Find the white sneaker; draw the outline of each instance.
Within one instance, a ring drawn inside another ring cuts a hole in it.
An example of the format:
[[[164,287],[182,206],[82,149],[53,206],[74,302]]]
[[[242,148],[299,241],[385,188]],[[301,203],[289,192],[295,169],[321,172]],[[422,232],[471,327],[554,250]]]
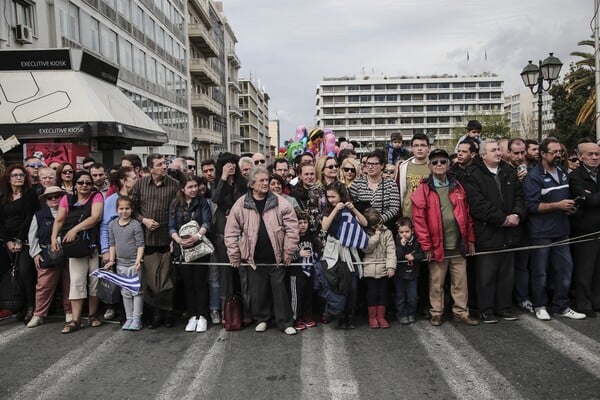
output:
[[[290,335],[295,335],[297,332],[295,328],[293,327],[289,327],[284,330],[284,332],[285,334]]]
[[[38,316],[33,316],[31,320],[28,322],[27,327],[30,328],[36,327],[42,325],[44,322],[43,318]]]
[[[526,300],[518,304],[520,308],[521,308],[524,310],[529,312],[534,313],[534,309],[531,301],[530,300]]]
[[[105,312],[103,317],[104,317],[105,320],[110,320],[114,318],[115,314],[114,309],[110,308],[108,308]]]
[[[545,307],[539,307],[535,309],[535,314],[537,319],[540,320],[547,321],[551,320],[551,318]]]
[[[65,316],[65,322],[71,322],[73,318],[72,313],[66,313]]]
[[[196,331],[198,321],[196,317],[194,316],[189,319],[185,329],[186,332],[192,332]]]
[[[261,322],[256,325],[255,330],[257,332],[262,332],[266,331],[267,327],[267,323],[265,322]]]
[[[585,319],[586,315],[582,313],[576,312],[570,308],[568,307],[561,313],[557,313],[559,316],[572,319],[578,320]]]
[[[207,321],[205,317],[201,316],[198,318],[196,329],[196,332],[206,332],[207,330]]]

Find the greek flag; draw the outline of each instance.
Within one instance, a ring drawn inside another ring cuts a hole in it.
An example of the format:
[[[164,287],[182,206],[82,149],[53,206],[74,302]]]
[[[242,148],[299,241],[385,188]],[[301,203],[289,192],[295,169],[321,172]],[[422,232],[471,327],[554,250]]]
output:
[[[348,209],[342,209],[341,220],[337,233],[337,238],[340,242],[342,246],[353,248],[362,249],[366,248],[368,244],[368,236]]]
[[[90,273],[90,277],[91,276],[106,280],[113,283],[118,286],[124,288],[128,290],[134,295],[138,294],[141,289],[141,285],[139,277],[139,274],[128,276],[120,275],[110,271],[98,269]]]

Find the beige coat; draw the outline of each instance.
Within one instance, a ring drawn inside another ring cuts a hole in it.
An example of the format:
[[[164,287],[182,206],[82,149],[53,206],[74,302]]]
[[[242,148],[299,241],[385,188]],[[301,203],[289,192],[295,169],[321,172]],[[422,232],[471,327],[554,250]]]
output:
[[[389,229],[385,228],[380,235],[373,235],[369,236],[369,240],[367,248],[363,250],[365,254],[363,258],[363,277],[372,278],[378,278],[387,277],[387,270],[396,270],[396,252],[394,238],[392,233]]]
[[[260,224],[260,216],[250,192],[237,200],[231,209],[227,219],[224,234],[224,239],[230,262],[235,263],[247,262],[255,269],[254,255]],[[269,192],[262,217],[275,254],[277,264],[283,264],[286,255],[292,258],[297,250],[299,238],[298,224],[295,211],[290,203],[282,197]]]

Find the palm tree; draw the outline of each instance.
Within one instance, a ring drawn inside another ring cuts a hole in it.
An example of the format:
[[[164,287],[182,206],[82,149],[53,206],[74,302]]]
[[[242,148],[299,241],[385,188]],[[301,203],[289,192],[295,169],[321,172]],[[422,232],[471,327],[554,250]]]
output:
[[[590,53],[582,51],[574,51],[570,55],[582,58],[576,62],[574,67],[565,78],[567,83],[566,88],[567,92],[571,94],[583,90],[589,93],[586,101],[581,108],[576,120],[576,125],[587,125],[592,127],[595,125],[596,113],[595,69],[595,58],[594,53]],[[594,41],[590,39],[578,42],[578,46],[590,46],[594,49]]]

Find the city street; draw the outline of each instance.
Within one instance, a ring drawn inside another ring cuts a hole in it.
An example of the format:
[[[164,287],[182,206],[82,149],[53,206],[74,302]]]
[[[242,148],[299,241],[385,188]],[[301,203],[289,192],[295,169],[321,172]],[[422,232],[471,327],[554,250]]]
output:
[[[555,319],[549,322],[539,322],[530,314],[520,314],[520,321],[470,327],[448,322],[436,329],[423,319],[408,328],[395,323],[388,330],[370,330],[363,319],[354,331],[336,331],[334,323],[312,328],[289,337],[273,328],[257,334],[252,327],[234,333],[210,326],[207,333],[185,333],[182,321],[176,328],[125,332],[116,324],[106,324],[99,328],[90,328],[68,335],[59,334],[62,323],[56,318],[35,329],[29,329],[11,318],[0,323],[0,352],[1,356],[0,399],[338,399],[425,399],[600,399],[600,319],[577,321]]]

